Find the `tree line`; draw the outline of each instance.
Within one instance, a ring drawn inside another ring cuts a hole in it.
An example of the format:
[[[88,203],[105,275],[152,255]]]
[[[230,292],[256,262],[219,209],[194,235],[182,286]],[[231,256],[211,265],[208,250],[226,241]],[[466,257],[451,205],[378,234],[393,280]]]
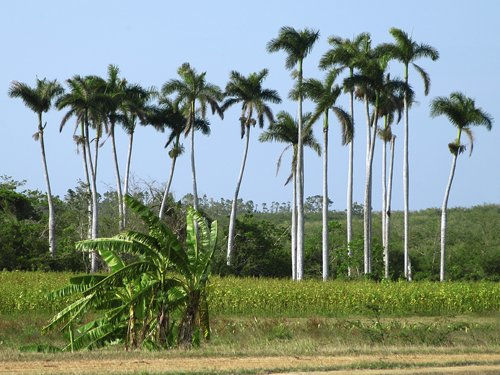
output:
[[[326,74],[323,80],[304,76],[303,63],[319,38],[319,31],[310,29],[299,30],[286,26],[267,45],[268,53],[285,52],[285,67],[290,71],[295,84],[288,96],[298,104],[297,117],[282,111],[275,116],[271,107],[282,102],[278,91],[262,86],[269,72],[265,69],[245,76],[233,70],[224,90],[206,80],[206,72],[199,72],[188,63],[182,64],[177,71],[178,77],[169,80],[158,90],[130,83],[119,75],[119,68],[110,64],[107,77],[76,75],[66,80],[67,89],[55,80],[37,79],[34,87],[15,81],[9,87],[9,96],[20,98],[37,116],[37,130],[34,137],[40,144],[47,190],[49,239],[49,251],[54,257],[56,250],[54,206],[46,157],[43,114],[53,106],[65,112],[60,125],[60,130],[73,118],[75,122],[74,141],[82,152],[84,184],[87,193],[88,239],[99,238],[99,210],[97,184],[99,149],[106,134],[110,137],[116,181],[116,191],[120,231],[127,227],[127,209],[124,198],[129,192],[130,168],[136,125],[149,125],[162,132],[169,131],[166,147],[170,147],[171,167],[158,215],[161,220],[164,215],[178,157],[184,152],[182,136],[189,136],[194,210],[199,210],[199,202],[195,160],[195,132],[211,133],[207,110],[223,119],[227,109],[237,104],[242,106],[239,121],[244,142],[244,152],[233,199],[228,227],[226,263],[230,267],[234,254],[234,236],[240,189],[248,155],[250,130],[258,124],[261,129],[267,121],[270,126],[260,134],[260,140],[284,143],[293,153],[291,172],[287,182],[293,183],[291,209],[291,258],[292,278],[298,280],[304,278],[304,173],[303,154],[305,145],[323,156],[322,237],[322,275],[325,280],[329,277],[328,194],[328,135],[331,111],[341,127],[344,145],[349,145],[346,229],[347,256],[352,258],[353,228],[353,147],[355,128],[355,99],[360,101],[366,118],[366,140],[365,183],[363,209],[363,274],[373,273],[373,220],[372,211],[373,161],[377,136],[382,141],[382,203],[381,224],[385,277],[389,277],[391,218],[391,202],[395,138],[390,126],[403,118],[404,127],[403,179],[404,201],[404,252],[402,268],[406,279],[411,280],[409,210],[409,111],[417,96],[410,86],[409,73],[411,67],[423,78],[425,95],[429,94],[430,78],[423,68],[415,63],[420,58],[439,59],[439,52],[430,45],[418,43],[402,30],[393,28],[389,31],[394,41],[373,46],[368,32],[349,39],[332,36],[328,39],[331,48],[323,54],[318,65]],[[469,149],[472,153],[472,126],[483,125],[489,130],[493,121],[490,115],[475,104],[474,100],[459,92],[454,92],[448,97],[436,97],[431,104],[431,117],[445,115],[458,130],[457,138],[448,145],[452,158],[452,166],[443,202],[441,219],[440,280],[445,280],[447,205],[458,157],[466,148],[460,141],[463,132],[471,142]],[[115,133],[118,124],[130,136],[124,176],[120,170],[116,149]],[[393,77],[388,70],[389,61],[400,61],[404,71],[403,79]],[[323,118],[323,147],[313,136],[313,125]],[[349,94],[350,108],[347,112],[335,103],[342,94]],[[312,113],[303,113],[303,100],[309,100],[316,104]],[[96,254],[91,252],[91,271],[96,272],[98,266]],[[389,143],[389,168],[387,172],[387,147]],[[350,277],[354,271],[348,267],[347,273]],[[278,161],[280,167],[282,153]]]

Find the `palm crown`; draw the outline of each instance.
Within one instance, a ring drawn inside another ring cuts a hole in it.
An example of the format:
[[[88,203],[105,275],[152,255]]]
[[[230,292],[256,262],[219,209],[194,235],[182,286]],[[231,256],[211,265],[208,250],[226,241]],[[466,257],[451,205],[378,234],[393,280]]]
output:
[[[370,35],[367,33],[361,33],[352,40],[348,39],[344,39],[336,36],[329,37],[328,42],[333,48],[326,52],[322,57],[318,66],[322,69],[327,69],[333,67],[340,70],[348,67],[351,71],[358,66],[362,57],[362,52],[366,49],[370,42]]]
[[[440,115],[445,115],[453,125],[457,127],[460,132],[455,144],[449,144],[451,153],[463,152],[464,146],[460,145],[460,135],[462,131],[467,135],[470,141],[470,153],[472,153],[473,147],[473,134],[470,126],[485,126],[487,130],[491,130],[493,121],[492,117],[486,112],[480,108],[476,107],[474,99],[470,98],[459,92],[454,92],[448,97],[436,97],[431,103],[431,116],[436,117]]]
[[[103,109],[104,105],[109,103],[109,97],[105,92],[106,83],[102,78],[95,76],[88,76],[82,77],[76,74],[74,77],[67,80],[70,91],[63,95],[57,100],[56,105],[59,110],[69,108],[61,122],[60,128],[61,130],[69,119],[74,116],[77,118],[77,123],[90,124],[100,123],[104,120],[105,116]]]
[[[190,130],[195,117],[194,112],[195,102],[199,101],[201,117],[205,120],[207,105],[211,107],[213,113],[218,113],[222,119],[223,113],[218,103],[223,99],[223,94],[218,86],[208,83],[205,78],[206,72],[198,74],[195,69],[191,67],[188,63],[184,63],[177,71],[181,79],[172,79],[163,85],[162,90],[163,95],[167,96],[173,93],[177,94],[175,102],[190,109],[190,115],[185,130],[187,134]]]
[[[341,88],[337,85],[335,85],[335,80],[337,76],[337,71],[330,71],[323,82],[316,79],[307,79],[302,84],[304,95],[314,101],[316,105],[314,110],[307,123],[310,126],[317,121],[322,114],[332,110],[341,124],[342,132],[342,144],[344,145],[349,143],[353,137],[354,129],[350,115],[341,108],[335,105],[336,102],[341,93]],[[292,90],[291,95],[294,98],[297,94],[296,90]]]
[[[52,104],[53,100],[64,92],[64,90],[60,84],[56,80],[50,81],[45,78],[41,80],[37,78],[36,83],[36,87],[31,87],[24,83],[16,81],[12,82],[8,92],[8,95],[13,98],[21,98],[27,107],[36,113],[40,114],[49,110]]]
[[[291,147],[293,147],[292,170],[295,170],[297,159],[298,131],[298,125],[296,120],[288,113],[283,110],[276,115],[276,122],[270,124],[269,128],[260,135],[259,141],[264,142],[278,142],[288,144],[285,148],[278,159],[277,166],[277,171],[279,170],[283,153]],[[311,126],[304,129],[303,138],[303,144],[313,149],[319,155],[321,151],[321,147],[314,137]],[[303,115],[305,123],[309,122],[311,117],[310,112]],[[291,177],[289,177],[286,183],[290,181]]]
[[[255,125],[256,121],[252,117],[254,110],[256,113],[259,125],[262,129],[266,117],[271,124],[274,120],[273,112],[266,102],[278,104],[282,101],[277,91],[270,89],[266,89],[262,87],[263,80],[268,76],[268,69],[264,69],[257,73],[251,73],[246,77],[235,71],[230,72],[230,80],[226,86],[225,93],[226,99],[221,107],[222,111],[224,111],[233,105],[238,103],[242,103],[242,116],[240,117],[241,125],[241,137],[245,136],[246,126]]]
[[[405,80],[407,76],[408,65],[411,63],[423,79],[424,85],[424,92],[426,96],[429,93],[430,85],[430,78],[426,71],[418,65],[414,63],[417,59],[425,57],[431,58],[434,61],[439,58],[439,52],[432,46],[425,44],[419,44],[412,39],[406,32],[397,28],[391,28],[389,31],[395,40],[395,44],[382,44],[380,47],[383,52],[388,54],[392,58],[402,62],[405,66]]]
[[[283,26],[279,32],[278,37],[268,42],[267,47],[268,52],[276,52],[280,50],[285,51],[288,55],[285,63],[286,69],[291,69],[307,56],[315,43],[319,37],[319,32],[308,28],[298,31],[292,27],[288,26]]]

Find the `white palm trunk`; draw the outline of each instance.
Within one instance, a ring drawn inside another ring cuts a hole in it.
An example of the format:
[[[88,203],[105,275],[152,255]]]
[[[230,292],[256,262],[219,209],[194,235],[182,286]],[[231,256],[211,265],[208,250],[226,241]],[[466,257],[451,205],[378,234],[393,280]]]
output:
[[[171,185],[173,178],[175,167],[177,156],[174,156],[172,159],[171,167],[167,185],[164,192],[159,212],[159,218],[162,219],[163,217],[166,204]],[[178,146],[178,142],[176,142],[176,146]]]
[[[372,251],[371,247],[372,243],[372,229],[371,225],[372,215],[372,180],[373,160],[376,140],[377,126],[377,120],[378,114],[376,106],[374,109],[374,121],[372,127],[372,133],[370,137],[370,147],[368,155],[368,159],[366,169],[365,198],[364,213],[364,219],[365,223],[364,228],[365,233],[364,250],[364,258],[365,262],[364,269],[364,273],[368,274],[372,272]]]
[[[88,125],[86,125],[86,138],[88,154],[88,159],[90,170],[91,183],[90,185],[92,201],[92,222],[91,239],[96,239],[98,236],[98,204],[97,193],[96,178],[97,166],[94,167],[90,146],[89,139],[89,132]],[[94,251],[91,254],[91,272],[93,273],[97,272],[98,265],[97,262],[97,255]],[[96,145],[98,145],[98,141],[96,138]],[[98,150],[98,146],[96,146],[96,150]],[[96,162],[97,160],[97,155],[96,156]]]
[[[49,220],[48,224],[49,228],[49,252],[53,258],[56,254],[55,224],[55,216],[52,197],[50,181],[49,174],[46,157],[44,141],[44,129],[42,125],[42,115],[43,114],[39,113],[39,138],[41,149],[43,169],[44,169],[44,176],[46,181],[47,193],[48,208]]]
[[[292,172],[293,186],[293,193],[292,212],[291,235],[291,248],[292,270],[292,279],[297,281],[297,185],[296,170],[294,167]]]
[[[443,202],[442,206],[441,221],[441,236],[440,269],[440,280],[442,283],[445,279],[446,257],[446,240],[447,218],[447,206],[451,187],[455,172],[457,158],[458,156],[458,152],[459,151],[455,152],[452,160],[452,164],[448,181],[446,188]],[[460,132],[459,134],[458,141],[460,138]],[[459,144],[459,140],[457,143]]]
[[[298,197],[297,202],[297,275],[297,280],[302,280],[304,267],[303,261],[304,255],[304,205],[303,207],[304,199],[304,188],[303,145],[303,129],[302,106],[302,94],[300,94],[298,101],[298,138],[297,167],[296,165],[297,170],[298,186],[297,193]],[[302,83],[302,59],[299,62],[299,88]]]
[[[353,189],[353,139],[351,139],[349,146],[348,178],[347,199],[347,238],[348,254],[349,260],[352,256],[352,250],[351,246],[352,238],[352,211]],[[350,93],[350,109],[351,119],[354,127],[354,95],[352,90]],[[348,268],[348,276],[351,277],[352,275],[352,270],[350,265]],[[352,77],[352,70],[351,75]]]
[[[385,237],[384,244],[385,242],[384,251],[384,275],[387,280],[389,277],[389,252],[390,230],[391,201],[392,197],[393,173],[394,158],[395,144],[395,136],[391,137],[390,150],[390,154],[389,171],[387,193],[386,203],[385,222]]]
[[[369,221],[370,219],[368,207],[371,207],[371,204],[369,200],[370,194],[369,190],[371,183],[369,180],[369,167],[370,161],[371,139],[371,124],[368,99],[367,100],[366,94],[364,100],[367,120],[366,137],[366,153],[365,176],[365,186],[364,201],[363,220],[364,242],[363,254],[364,266],[364,274],[370,273],[369,272],[370,267],[369,262],[369,248],[370,240],[369,235],[370,229],[370,225]]]
[[[195,143],[194,145],[195,140],[194,131],[195,133],[194,124],[194,119],[191,128],[191,163],[192,175],[193,197],[193,208],[198,211],[198,201],[197,182],[196,178],[195,159]],[[194,111],[192,115],[194,118]]]
[[[236,186],[234,197],[232,204],[229,225],[228,235],[227,256],[227,265],[230,266],[232,261],[234,241],[234,234],[236,218],[237,210],[237,204],[239,192],[242,180],[247,158],[249,144],[250,134],[250,126],[245,125],[246,129],[246,136],[245,145],[242,162]],[[247,121],[247,125],[249,123],[251,112],[250,113]]]
[[[90,182],[87,154],[87,144],[86,140],[85,129],[83,125],[81,125],[81,137],[82,155],[84,171],[86,182],[87,201],[88,203],[87,208],[88,224],[87,237],[88,239],[92,238],[92,204]]]
[[[112,146],[112,151],[114,163],[117,188],[118,207],[119,217],[119,231],[124,230],[123,215],[123,198],[119,166],[116,147],[115,136],[115,128],[114,124],[111,124],[110,135]]]
[[[387,142],[385,138],[383,138],[382,149],[382,171],[381,175],[382,179],[382,196],[381,219],[382,241],[383,248],[385,248],[386,230],[386,217],[387,195],[387,176],[386,172],[387,164],[386,157],[387,159]],[[387,116],[384,116],[384,129],[387,130],[388,122]]]
[[[322,276],[324,281],[328,280],[329,272],[329,254],[328,231],[328,200],[329,202],[328,193],[328,111],[325,111],[324,118],[324,125],[323,132],[324,138],[323,161],[323,190],[322,225]]]
[[[129,135],[129,141],[127,158],[125,174],[123,196],[127,196],[129,189],[129,185],[130,169],[132,152],[133,146],[134,134],[134,130],[132,130]],[[123,227],[125,228],[126,227],[127,219],[127,212],[126,205],[124,200],[123,198],[122,203]]]
[[[411,279],[411,272],[409,258],[409,162],[408,158],[409,150],[409,135],[408,112],[408,99],[405,91],[404,96],[404,140],[403,163],[403,182],[404,204],[404,274],[406,279]],[[408,84],[408,65],[405,65],[405,83]]]

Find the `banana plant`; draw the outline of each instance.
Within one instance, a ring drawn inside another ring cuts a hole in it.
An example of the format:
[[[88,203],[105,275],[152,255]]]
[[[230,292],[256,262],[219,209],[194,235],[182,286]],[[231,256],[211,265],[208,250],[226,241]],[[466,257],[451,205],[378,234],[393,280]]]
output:
[[[148,229],[148,234],[132,231],[126,231],[114,237],[82,241],[76,244],[78,250],[98,252],[110,270],[109,275],[85,275],[71,278],[69,285],[51,293],[48,298],[62,298],[77,294],[79,298],[55,315],[44,330],[48,330],[58,326],[63,330],[70,329],[72,341],[62,350],[73,350],[102,347],[114,343],[123,343],[126,350],[141,347],[158,349],[171,347],[180,344],[184,346],[199,345],[202,335],[206,339],[210,338],[207,292],[211,260],[215,249],[217,234],[217,221],[209,225],[204,218],[192,208],[187,209],[186,240],[182,241],[147,207],[132,197],[126,195],[125,202],[143,221]],[[97,313],[97,318],[80,326],[74,332],[72,327],[79,324],[89,312]],[[131,255],[135,259],[127,264],[119,254]]]

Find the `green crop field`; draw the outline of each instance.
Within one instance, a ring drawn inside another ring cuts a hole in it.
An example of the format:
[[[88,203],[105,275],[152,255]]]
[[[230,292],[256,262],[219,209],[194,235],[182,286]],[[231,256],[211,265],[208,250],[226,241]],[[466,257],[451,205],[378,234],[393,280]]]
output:
[[[210,308],[214,315],[294,317],[314,316],[383,315],[395,316],[448,315],[470,313],[487,313],[500,311],[500,284],[493,282],[450,282],[444,283],[422,282],[407,282],[335,281],[323,282],[311,279],[300,283],[282,279],[237,278],[231,277],[223,278],[213,277],[209,288]],[[47,292],[64,286],[73,274],[67,273],[21,272],[5,272],[0,272],[0,313],[10,313],[32,311],[54,312],[64,307],[69,300],[64,299],[51,301],[46,298]]]

